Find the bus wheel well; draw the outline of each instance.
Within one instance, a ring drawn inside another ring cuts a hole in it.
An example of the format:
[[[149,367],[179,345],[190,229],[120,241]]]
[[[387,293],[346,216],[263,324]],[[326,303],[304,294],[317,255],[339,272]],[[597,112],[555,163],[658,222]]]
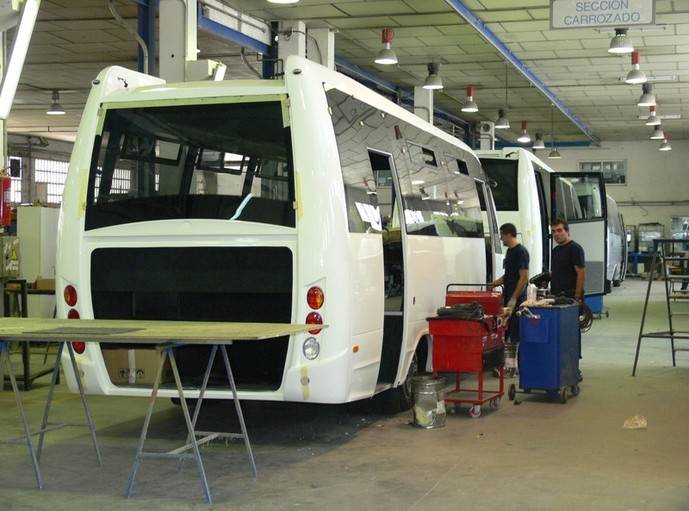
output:
[[[430,338],[428,335],[423,335],[419,340],[417,344],[415,352],[417,357],[419,373],[425,373],[430,354],[430,348],[429,344]]]

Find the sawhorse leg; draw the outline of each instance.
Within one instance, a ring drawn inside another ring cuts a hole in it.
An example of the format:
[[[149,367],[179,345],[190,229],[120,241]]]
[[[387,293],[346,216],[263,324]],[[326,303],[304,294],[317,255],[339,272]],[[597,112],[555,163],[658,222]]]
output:
[[[24,430],[26,441],[33,467],[38,488],[43,489],[43,484],[37,457],[34,448],[28,423],[14,373],[9,355],[9,344],[5,341],[0,341],[0,364],[4,361],[6,365],[12,388],[16,400],[17,406]]]
[[[45,432],[65,426],[67,424],[50,425],[48,421],[55,387],[59,378],[59,374],[63,349],[65,344],[67,344],[68,350],[73,371],[78,388],[83,407],[96,455],[98,465],[102,467],[102,458],[96,436],[95,426],[85,394],[80,372],[76,360],[72,344],[70,342],[62,341],[58,343],[58,350],[54,367],[52,373],[51,382],[41,424],[37,455],[40,462],[44,441]]]
[[[168,345],[162,349],[158,368],[134,461],[125,492],[126,497],[132,496],[135,476],[143,458],[147,457],[158,458],[172,458],[180,460],[193,457],[196,462],[202,484],[204,495],[208,503],[212,503],[212,498],[200,453],[199,446],[218,438],[242,438],[249,456],[254,478],[257,478],[257,471],[234,379],[225,345],[219,345],[231,389],[242,433],[230,433],[199,431],[195,430],[212,368],[218,349],[217,345],[212,346],[207,367],[204,376],[197,403],[194,410],[193,419],[190,415],[184,394],[183,387],[174,355],[174,345]],[[169,358],[188,432],[187,437],[187,442],[184,446],[165,453],[147,452],[143,450],[151,418],[162,377],[165,360]],[[193,456],[184,452],[192,449]],[[203,437],[197,440],[197,436]]]
[[[205,498],[210,505],[212,500],[195,433],[192,424],[176,362],[174,356],[174,346],[166,346],[162,349],[158,368],[142,430],[137,450],[125,493],[125,497],[131,497],[133,490],[133,486],[136,473],[144,457],[180,458],[187,456],[182,452],[190,447],[193,451],[201,479]],[[191,445],[165,453],[144,452],[143,449],[147,435],[150,422],[162,377],[163,368],[167,358],[169,358],[178,392],[180,402],[188,431],[188,436]]]

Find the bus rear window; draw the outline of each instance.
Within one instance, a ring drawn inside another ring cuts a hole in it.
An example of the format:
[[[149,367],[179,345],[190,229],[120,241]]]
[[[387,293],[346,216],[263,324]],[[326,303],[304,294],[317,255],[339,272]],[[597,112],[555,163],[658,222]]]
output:
[[[246,103],[172,106],[114,109],[107,111],[102,135],[96,137],[90,173],[86,213],[86,230],[121,224],[157,220],[194,218],[247,221],[294,227],[296,221],[293,208],[294,192],[290,129],[284,126],[281,101],[277,100]]]
[[[518,211],[518,190],[517,186],[518,170],[518,160],[512,160],[482,158],[481,164],[487,175],[494,183],[491,183],[494,200],[497,211]]]

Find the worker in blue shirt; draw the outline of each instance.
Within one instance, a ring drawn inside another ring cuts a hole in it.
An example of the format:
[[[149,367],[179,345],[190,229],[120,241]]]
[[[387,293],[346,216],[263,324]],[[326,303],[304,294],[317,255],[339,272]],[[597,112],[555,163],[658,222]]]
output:
[[[506,308],[506,314],[512,316],[508,324],[505,342],[505,372],[508,377],[514,376],[516,372],[516,358],[519,340],[519,320],[513,314],[516,309],[526,298],[526,289],[528,282],[529,254],[527,249],[519,242],[515,225],[507,222],[501,226],[499,230],[502,243],[508,248],[504,261],[504,275],[492,282],[491,286],[503,285],[503,303]]]

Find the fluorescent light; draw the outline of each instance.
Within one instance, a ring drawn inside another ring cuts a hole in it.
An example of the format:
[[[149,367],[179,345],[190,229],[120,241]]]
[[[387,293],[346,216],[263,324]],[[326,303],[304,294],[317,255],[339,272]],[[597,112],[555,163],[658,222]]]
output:
[[[443,89],[443,84],[439,74],[440,64],[438,63],[428,63],[428,71],[429,73],[422,88],[433,90]]]
[[[59,93],[56,89],[52,93],[52,104],[46,112],[47,115],[51,115],[55,116],[60,115],[65,115],[66,113],[64,109],[59,102]]]
[[[663,140],[665,137],[664,133],[661,126],[659,124],[652,133],[650,137],[651,140]]]
[[[525,144],[531,142],[531,138],[528,133],[527,129],[528,123],[527,121],[522,121],[521,125],[522,127],[522,134],[518,137],[517,141],[523,144]]]
[[[562,157],[556,147],[553,147],[553,148],[549,154],[548,157],[550,159],[562,159]]]
[[[499,109],[499,116],[496,122],[495,123],[495,129],[509,129],[510,127],[510,123],[505,109]]]
[[[535,141],[532,147],[534,149],[545,149],[545,144],[542,136],[540,133],[536,133],[536,136]]]
[[[269,2],[267,3],[280,4],[291,4],[299,2],[299,0],[266,0]]]
[[[0,119],[7,119],[13,103],[20,76],[24,63],[40,4],[40,0],[25,0],[23,8],[10,58],[5,69],[0,96]]]
[[[394,36],[393,30],[389,28],[383,29],[381,38],[384,46],[378,53],[374,61],[376,64],[387,65],[393,65],[399,63],[395,52],[391,48],[391,43]]]
[[[609,47],[607,52],[614,54],[625,54],[633,52],[634,48],[631,39],[627,36],[628,29],[624,28],[615,28],[615,35],[612,39]]]
[[[638,101],[637,105],[640,107],[645,107],[656,106],[656,99],[653,93],[653,88],[652,84],[648,83],[644,83],[642,86],[642,94]]]
[[[641,84],[647,82],[647,78],[644,72],[640,70],[639,55],[639,51],[633,51],[631,55],[632,68],[627,75],[625,79],[625,83],[630,84]]]
[[[471,113],[478,112],[479,109],[477,103],[473,100],[474,92],[474,88],[471,84],[467,88],[467,97],[465,102],[461,109],[462,112]]]

